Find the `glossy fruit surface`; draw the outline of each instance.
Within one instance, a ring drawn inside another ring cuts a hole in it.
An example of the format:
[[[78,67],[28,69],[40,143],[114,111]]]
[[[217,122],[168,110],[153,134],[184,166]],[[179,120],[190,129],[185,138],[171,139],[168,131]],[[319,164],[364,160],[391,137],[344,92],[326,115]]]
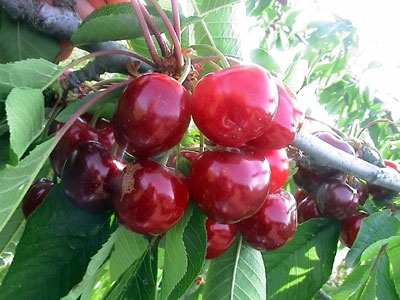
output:
[[[91,128],[89,124],[81,118],[78,118],[62,137],[56,146],[53,150],[50,155],[50,162],[52,167],[54,171],[57,176],[61,176],[63,166],[68,156],[74,147],[81,143],[85,141],[97,141],[98,136],[95,130]],[[60,129],[64,124],[59,122],[54,121],[50,128],[50,133],[54,133]]]
[[[112,208],[111,199],[111,193],[112,189],[111,184],[113,180],[120,172],[119,163],[115,161],[109,151],[100,143],[93,141],[88,141],[82,143],[75,147],[68,157],[63,170],[61,178],[61,184],[66,195],[75,205],[87,211],[94,212],[102,212]]]
[[[277,110],[271,122],[271,124],[264,134],[257,138],[248,142],[248,145],[259,148],[264,148],[279,149],[288,146],[293,140],[296,133],[302,126],[304,119],[304,113],[298,104],[295,96],[290,89],[281,82],[277,81],[279,100]]]
[[[357,210],[359,203],[359,197],[356,190],[347,184],[338,179],[334,178],[329,178],[326,182],[322,184],[317,193],[317,198],[316,196],[318,210],[322,216],[330,218],[336,220],[340,221],[345,219],[355,212]]]
[[[270,166],[271,171],[270,188],[269,192],[274,193],[284,185],[288,178],[290,170],[289,161],[286,151],[283,147],[282,149],[266,149],[261,152],[267,159]]]
[[[207,238],[206,255],[205,259],[211,259],[216,257],[220,255],[227,250],[234,240],[237,232],[237,228],[236,224],[222,224],[207,218],[205,223]]]
[[[196,158],[193,162],[190,169],[188,178],[189,190],[194,200],[201,210],[210,218],[221,223],[235,223],[254,214],[262,205],[269,190],[270,174],[270,168],[267,160],[250,154],[238,152],[216,151],[205,151]]]
[[[305,198],[299,203],[297,205],[297,213],[298,223],[302,223],[312,218],[315,218],[320,216],[320,214],[317,207],[317,203],[315,198],[310,195]]]
[[[296,172],[292,177],[292,178],[296,185],[307,192],[315,195],[321,184],[323,184],[328,178],[322,175],[313,169],[309,167],[299,165]]]
[[[341,227],[340,230],[340,241],[346,246],[350,248],[351,248],[358,234],[361,224],[362,220],[369,216],[365,213],[359,212],[355,212],[344,220],[340,222]]]
[[[156,73],[151,73],[140,76],[130,83],[121,95],[118,101],[112,122],[117,143],[122,147],[126,147],[126,151],[133,156],[142,158],[152,156],[165,151],[171,148],[180,142],[189,124],[190,118],[190,98],[188,93],[180,83],[167,75]]]
[[[188,203],[189,195],[184,177],[174,169],[168,168],[154,161],[146,159],[140,159],[128,164],[118,178],[113,196],[113,203],[116,215],[119,222],[132,231],[143,234],[158,235],[164,233],[179,221],[183,215]]]
[[[293,195],[283,190],[281,190],[276,193],[267,195],[265,202],[259,211],[254,215],[249,218],[237,223],[239,232],[240,232],[244,240],[251,246],[261,251],[277,249],[287,243],[293,236],[297,227],[297,221],[296,202]]]
[[[278,95],[276,83],[270,74],[263,68],[253,65],[240,65],[207,74],[199,80],[193,92],[192,99],[192,116],[195,123],[202,133],[211,140],[220,145],[234,147],[242,145],[247,142],[262,135],[270,125],[277,108],[278,100]]]
[[[22,211],[25,218],[26,218],[42,203],[44,199],[50,191],[54,186],[53,182],[45,178],[40,178],[34,182],[27,192],[22,200]]]

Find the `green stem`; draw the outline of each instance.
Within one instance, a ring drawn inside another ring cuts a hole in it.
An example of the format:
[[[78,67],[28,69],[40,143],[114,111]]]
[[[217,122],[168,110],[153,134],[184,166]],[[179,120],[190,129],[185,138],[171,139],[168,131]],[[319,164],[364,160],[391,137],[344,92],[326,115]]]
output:
[[[180,77],[179,76],[178,82],[183,83],[189,74],[191,70],[191,60],[190,58],[186,56],[184,59],[185,63],[184,68]]]
[[[195,44],[188,47],[196,50],[200,49],[201,50],[206,50],[216,55],[219,59],[223,68],[229,68],[230,66],[230,65],[227,59],[223,53],[213,46],[202,44]]]

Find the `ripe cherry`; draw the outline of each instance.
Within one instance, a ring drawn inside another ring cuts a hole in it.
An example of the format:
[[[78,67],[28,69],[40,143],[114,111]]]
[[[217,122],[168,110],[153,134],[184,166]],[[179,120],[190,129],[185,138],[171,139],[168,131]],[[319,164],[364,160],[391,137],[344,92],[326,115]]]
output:
[[[144,234],[157,235],[164,233],[177,223],[184,213],[189,201],[189,195],[186,184],[185,178],[177,170],[166,167],[154,161],[147,159],[140,159],[128,164],[116,180],[116,186],[112,198],[115,211],[118,221],[133,232]]]
[[[296,185],[300,188],[306,191],[307,193],[316,195],[316,193],[321,184],[323,184],[328,178],[322,175],[313,169],[305,166],[299,165],[296,172],[292,177],[293,180]]]
[[[207,236],[206,259],[211,259],[216,257],[220,255],[226,251],[235,239],[237,231],[237,227],[236,224],[222,224],[212,220],[212,219],[207,218],[205,222],[206,232]]]
[[[130,83],[119,98],[113,119],[114,134],[117,142],[121,147],[126,147],[126,151],[130,154],[136,157],[150,157],[167,150],[178,144],[183,137],[190,121],[190,98],[188,93],[180,83],[172,78],[166,75],[158,73],[151,73],[140,76]]]
[[[69,155],[62,172],[61,180],[61,184],[66,195],[71,202],[83,209],[90,212],[103,212],[112,208],[111,197],[112,187],[114,178],[121,172],[122,165],[116,161],[105,146],[95,141],[88,141],[78,144]]]
[[[261,152],[267,159],[270,166],[271,171],[270,188],[269,193],[273,193],[280,189],[284,185],[288,178],[290,170],[289,161],[285,148],[280,149],[270,149],[262,150]]]
[[[310,195],[307,196],[307,197],[303,199],[300,203],[297,204],[297,213],[298,223],[302,223],[312,218],[315,218],[320,217],[320,214],[317,207],[317,203],[315,197]]]
[[[365,213],[361,212],[355,212],[349,216],[345,219],[340,222],[341,226],[340,231],[340,241],[346,246],[350,248],[352,247],[357,236],[361,225],[362,220],[369,216]]]
[[[345,219],[355,212],[357,210],[359,202],[359,197],[356,190],[346,183],[338,179],[334,178],[329,178],[326,182],[322,184],[317,193],[317,198],[316,196],[318,210],[322,216],[330,218],[336,220],[340,221]]]
[[[22,211],[25,218],[27,218],[43,201],[55,184],[51,181],[45,178],[40,178],[34,182],[28,190],[24,197],[22,201]]]
[[[54,171],[57,176],[61,176],[63,166],[69,154],[75,146],[85,141],[97,141],[98,136],[95,130],[91,128],[89,124],[81,118],[78,118],[62,137],[56,146],[53,150],[50,155],[50,162],[52,167]],[[60,129],[64,124],[60,122],[54,121],[51,125],[49,133],[54,133]]]
[[[297,227],[297,221],[296,202],[292,194],[284,190],[279,190],[278,192],[268,195],[264,204],[253,216],[237,223],[239,232],[240,232],[244,240],[251,246],[261,251],[277,249],[285,244],[293,237]]]
[[[281,82],[277,81],[279,100],[277,110],[271,122],[271,124],[265,132],[259,137],[246,143],[252,147],[261,148],[281,149],[289,145],[293,140],[296,133],[302,126],[304,119],[304,113],[298,104],[295,96],[290,89]]]
[[[270,74],[264,69],[255,65],[240,65],[235,66],[208,74],[200,79],[194,89],[192,97],[192,115],[194,122],[203,134],[208,138],[218,144],[225,146],[234,147],[242,145],[249,141],[262,135],[270,125],[277,108],[278,100],[278,95],[276,83]]]
[[[196,158],[193,162],[190,169],[188,178],[189,190],[194,200],[202,211],[210,218],[221,223],[234,223],[251,216],[261,207],[269,190],[270,174],[270,168],[268,162],[265,158],[247,153],[222,151],[205,151]]]

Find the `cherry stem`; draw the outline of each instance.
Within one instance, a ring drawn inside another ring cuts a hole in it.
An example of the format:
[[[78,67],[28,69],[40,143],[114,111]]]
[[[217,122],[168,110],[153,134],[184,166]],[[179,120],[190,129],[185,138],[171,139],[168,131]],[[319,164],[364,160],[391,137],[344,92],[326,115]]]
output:
[[[158,55],[156,48],[152,39],[151,36],[149,28],[147,24],[144,16],[142,12],[141,5],[137,0],[131,0],[132,5],[137,16],[143,35],[150,54],[156,66],[161,67],[162,65],[162,61]]]
[[[190,57],[184,56],[185,64],[182,73],[179,78],[178,81],[178,82],[183,83],[189,74],[192,68],[191,61]]]
[[[154,35],[159,45],[161,52],[162,56],[165,57],[165,56],[168,52],[168,48],[163,38],[154,21],[151,17],[151,16],[145,7],[146,6],[141,5],[141,9],[145,19],[151,31]]]
[[[212,46],[204,44],[196,44],[189,46],[194,50],[198,50],[198,49],[202,50],[206,50],[211,52],[215,54],[221,62],[222,69],[223,68],[229,68],[230,66],[230,65],[227,59],[221,51],[220,51],[216,48]]]
[[[183,62],[183,56],[182,52],[179,38],[171,22],[166,14],[157,2],[156,0],[150,0],[151,3],[154,7],[160,16],[163,21],[170,36],[172,41],[174,54],[176,59],[177,71],[179,73],[184,63]]]
[[[378,119],[374,120],[365,125],[358,133],[357,138],[359,138],[363,132],[372,126],[378,123],[386,123],[396,127],[399,127],[399,125],[394,122],[390,120],[384,119]]]
[[[181,35],[180,18],[178,1],[174,0],[171,0],[171,4],[173,21],[173,26],[179,42],[181,41]]]

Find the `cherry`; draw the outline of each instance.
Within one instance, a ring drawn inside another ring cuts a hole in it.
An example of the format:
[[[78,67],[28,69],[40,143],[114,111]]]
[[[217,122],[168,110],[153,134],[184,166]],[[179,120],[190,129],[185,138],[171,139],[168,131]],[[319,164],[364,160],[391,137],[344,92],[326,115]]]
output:
[[[154,161],[147,159],[138,159],[129,163],[118,177],[112,199],[117,218],[120,223],[132,231],[137,233],[155,235],[163,234],[179,221],[188,205],[189,197],[185,179],[181,173],[174,169],[166,167]]]
[[[61,176],[63,166],[69,154],[75,146],[85,141],[97,141],[98,136],[94,129],[90,127],[88,123],[81,118],[78,118],[62,137],[56,146],[53,150],[50,155],[50,162],[52,167],[54,171],[57,176]],[[49,133],[53,133],[59,130],[65,123],[55,121],[50,125]]]
[[[296,185],[300,188],[311,194],[316,194],[317,191],[321,184],[325,182],[328,178],[322,175],[313,169],[309,167],[301,166],[303,165],[298,165],[297,171],[296,172],[292,177],[293,180]]]
[[[359,196],[356,190],[346,183],[338,179],[334,178],[329,178],[326,182],[322,184],[317,193],[317,198],[316,196],[318,210],[322,216],[330,218],[336,220],[340,221],[345,219],[357,210],[359,202]]]
[[[141,76],[132,81],[120,96],[117,104],[114,116],[112,121],[116,140],[121,147],[126,147],[126,151],[133,156],[143,158],[150,157],[167,150],[178,144],[183,137],[190,122],[190,98],[188,93],[180,83],[172,78],[166,75],[158,73],[149,73]]]
[[[376,185],[368,183],[367,184],[367,188],[369,193],[373,198],[373,199],[378,201],[389,200],[398,194],[398,193],[392,190]],[[400,173],[400,168],[397,163],[391,160],[385,159],[384,158],[383,162],[386,167],[394,170],[399,173]]]
[[[360,205],[364,205],[368,197],[369,193],[367,184],[354,177],[352,177],[348,179],[347,182],[351,187],[355,188],[359,197],[359,203]]]
[[[288,87],[282,82],[278,81],[277,83],[279,99],[277,110],[268,129],[259,137],[246,143],[252,147],[263,148],[268,148],[279,149],[288,146],[293,140],[296,133],[302,126],[304,119],[304,113],[297,103],[296,97]]]
[[[111,193],[113,189],[113,179],[120,173],[123,166],[115,160],[108,150],[100,143],[93,141],[86,141],[76,146],[68,157],[62,172],[61,180],[61,184],[66,195],[71,202],[83,209],[90,212],[103,212],[112,208],[111,197]]]
[[[194,122],[203,134],[208,138],[218,144],[225,146],[234,147],[242,145],[251,140],[261,136],[270,125],[277,108],[278,100],[278,95],[276,83],[270,74],[264,69],[255,65],[238,65],[225,69],[207,74],[200,79],[194,89],[192,97],[192,115]]]
[[[220,255],[226,251],[235,239],[237,231],[237,227],[236,224],[222,224],[215,221],[211,219],[207,218],[205,222],[206,232],[207,236],[206,259],[212,259]]]
[[[27,218],[43,201],[55,184],[51,181],[45,178],[40,178],[33,183],[30,187],[22,200],[22,211],[25,218]]]
[[[104,145],[107,149],[111,150],[115,142],[115,139],[112,125],[110,121],[104,118],[100,118],[96,121],[95,125],[95,129],[98,136],[98,142]]]
[[[309,196],[309,193],[306,191],[300,188],[299,188],[295,191],[294,196],[295,197],[297,204],[298,204],[307,197]]]
[[[346,246],[350,248],[351,248],[358,234],[361,224],[362,220],[369,216],[365,213],[361,212],[354,212],[354,213],[347,217],[347,218],[340,222],[341,226],[340,231],[340,241]]]
[[[269,190],[270,174],[270,168],[267,160],[261,156],[240,152],[232,152],[217,150],[215,151],[206,151],[200,154],[193,162],[189,171],[188,180],[189,189],[192,197],[204,214],[210,218],[221,223],[234,223],[251,216],[261,207]]]
[[[261,251],[277,249],[285,244],[293,237],[297,227],[297,221],[296,202],[292,194],[282,189],[277,192],[268,195],[264,204],[253,216],[237,223],[239,232],[240,232],[244,240],[251,246]]]
[[[318,210],[317,203],[315,197],[308,195],[307,197],[303,199],[300,203],[297,204],[297,213],[298,223],[302,223],[312,218],[316,218],[321,216]]]
[[[269,193],[273,193],[280,189],[284,185],[288,178],[290,170],[289,161],[286,151],[283,147],[282,149],[268,149],[261,151],[267,159],[269,163],[271,171],[270,188]]]

